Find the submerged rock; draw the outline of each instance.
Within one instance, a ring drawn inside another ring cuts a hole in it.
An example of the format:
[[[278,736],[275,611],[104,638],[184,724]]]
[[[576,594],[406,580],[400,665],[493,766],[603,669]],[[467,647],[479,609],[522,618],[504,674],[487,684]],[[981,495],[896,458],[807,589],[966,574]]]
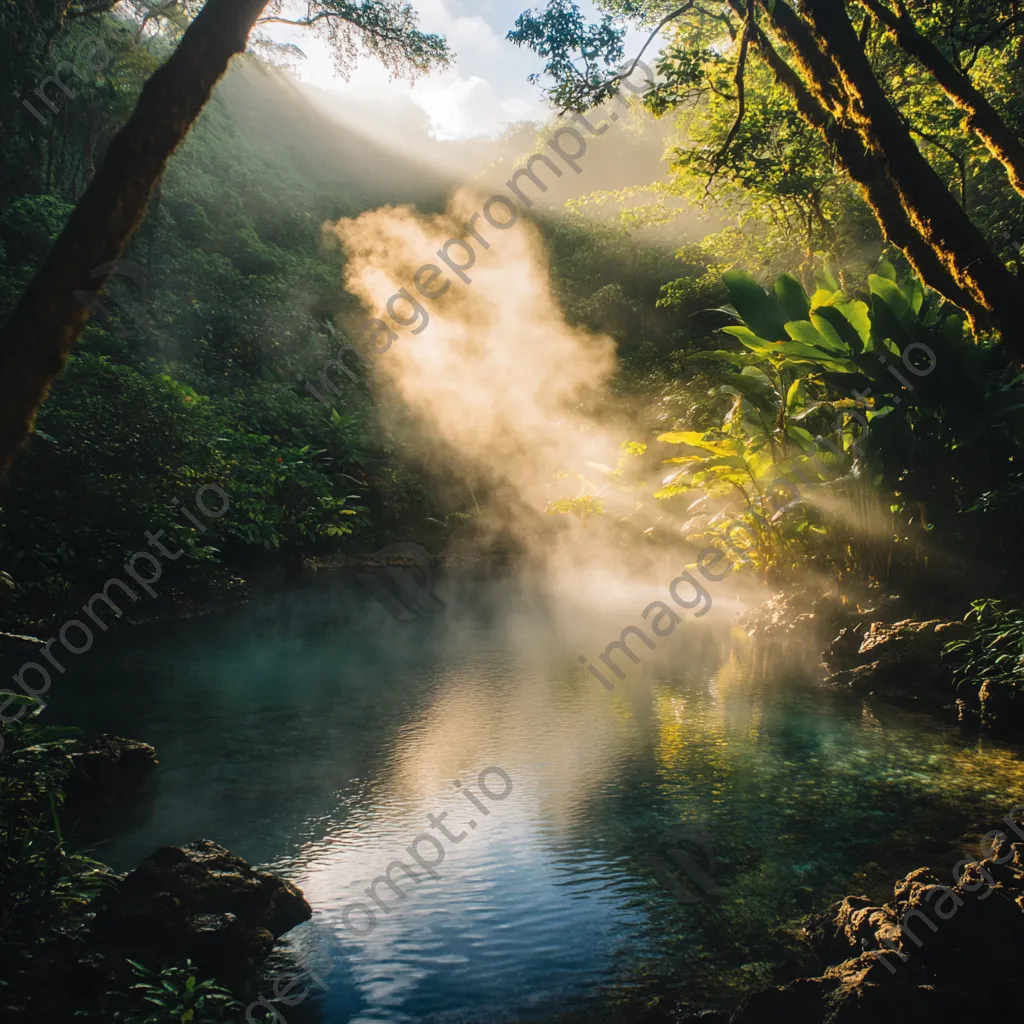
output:
[[[129,956],[151,963],[189,959],[219,977],[229,980],[250,976],[270,952],[275,939],[312,916],[311,908],[298,888],[277,875],[257,869],[212,841],[200,840],[181,847],[163,846],[123,878],[117,890],[105,897],[96,918],[97,932],[131,952]]]

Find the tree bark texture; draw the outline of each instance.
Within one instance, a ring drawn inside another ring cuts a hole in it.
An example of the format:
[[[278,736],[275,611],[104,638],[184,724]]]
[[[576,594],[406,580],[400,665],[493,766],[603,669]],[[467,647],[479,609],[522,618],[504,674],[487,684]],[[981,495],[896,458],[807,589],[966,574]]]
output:
[[[144,213],[150,195],[172,153],[184,139],[234,55],[244,51],[250,31],[268,0],[208,0],[167,62],[148,81],[129,120],[112,141],[107,154],[46,259],[0,331],[0,477],[4,474],[31,429],[32,421],[51,384],[63,366],[90,310],[74,293],[98,291]]]
[[[900,4],[898,13],[894,13],[880,0],[861,0],[886,28],[902,50],[917,60],[932,76],[956,106],[967,113],[967,126],[978,135],[993,156],[1005,167],[1012,185],[1020,194],[1024,196],[1024,145],[983,93],[975,87],[969,76],[958,70],[939,48],[920,32],[906,10]]]
[[[837,118],[830,107],[841,110],[846,100],[837,88],[839,74],[817,47],[809,32],[792,10],[778,3],[775,9],[778,19],[772,27],[791,52],[793,60],[807,78],[809,85],[779,53],[762,30],[758,29],[753,41],[778,83],[791,94],[804,121],[819,131],[840,165],[858,186],[888,241],[903,252],[922,282],[965,311],[977,325],[984,326],[988,313],[957,281],[911,222],[883,161],[867,149],[858,133]],[[832,75],[827,91],[817,89],[817,77]],[[733,0],[729,1],[734,10],[742,10]]]
[[[1024,353],[1021,334],[1018,291],[1014,278],[925,158],[882,89],[859,42],[844,5],[833,0],[804,0],[803,11],[821,48],[835,65],[850,103],[847,116],[860,135],[867,150],[882,157],[911,222],[959,285],[991,314],[991,320],[1018,356]],[[775,9],[787,6],[780,1]]]

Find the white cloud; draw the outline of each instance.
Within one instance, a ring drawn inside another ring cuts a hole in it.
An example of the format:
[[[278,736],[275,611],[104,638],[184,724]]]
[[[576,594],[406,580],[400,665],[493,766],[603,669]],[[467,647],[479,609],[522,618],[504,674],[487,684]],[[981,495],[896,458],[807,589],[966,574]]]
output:
[[[299,80],[336,95],[350,109],[357,104],[394,110],[406,107],[410,101],[425,112],[438,139],[456,139],[499,134],[506,123],[527,119],[544,120],[550,113],[537,87],[527,82],[527,75],[542,68],[542,61],[535,54],[518,48],[504,38],[521,10],[538,4],[536,0],[415,0],[422,30],[443,34],[456,55],[455,66],[410,83],[390,80],[384,68],[372,60],[362,60],[347,83],[337,77],[328,45],[305,31],[285,26],[266,26],[267,34],[278,41],[296,43],[308,56],[295,68]],[[627,52],[635,52],[634,36],[631,32]]]
[[[440,139],[453,139],[495,134],[507,123],[528,118],[540,119],[546,114],[542,105],[515,96],[499,98],[490,83],[475,75],[467,78],[455,74],[422,83],[414,87],[412,94],[415,101],[421,105],[430,119],[434,129],[433,134]]]

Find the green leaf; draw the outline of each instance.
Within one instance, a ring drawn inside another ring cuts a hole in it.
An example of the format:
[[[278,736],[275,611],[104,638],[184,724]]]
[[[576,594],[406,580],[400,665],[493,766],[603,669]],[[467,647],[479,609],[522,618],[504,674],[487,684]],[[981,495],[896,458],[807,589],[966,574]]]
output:
[[[744,346],[761,355],[773,358],[785,358],[804,363],[809,362],[837,372],[859,372],[858,368],[849,360],[840,358],[837,354],[812,345],[796,341],[769,343],[754,335],[745,328],[724,328],[726,332],[735,335]]]
[[[809,320],[789,321],[786,325],[787,332],[793,340],[808,346],[824,348],[826,343],[817,329]]]
[[[786,428],[787,435],[797,440],[806,451],[811,451],[816,449],[817,445],[812,434],[804,428],[797,426],[792,423],[787,423]]]
[[[871,324],[869,307],[867,303],[859,300],[834,301],[834,306],[845,318],[852,325],[864,347],[868,344],[871,334]],[[856,354],[859,351],[851,339],[851,346]]]
[[[805,382],[807,378],[797,378],[792,382],[787,390],[785,402],[785,406],[787,413],[791,413],[795,407],[802,399],[802,386]]]
[[[704,439],[704,432],[698,431],[672,431],[661,434],[657,438],[658,441],[673,444],[687,444],[696,447],[701,447]]]
[[[724,273],[722,279],[733,303],[746,325],[759,337],[771,341],[780,340],[786,337],[785,328],[785,316],[781,307],[774,297],[768,294],[754,278],[745,272],[732,270]]]
[[[877,275],[869,275],[868,282],[871,293],[883,301],[903,327],[908,331],[913,326],[914,316],[910,302],[895,283]]]
[[[841,310],[833,306],[823,306],[811,313],[811,321],[823,337],[830,343],[828,347],[846,356],[859,354],[863,347],[861,336]]]
[[[690,362],[702,359],[711,359],[730,363],[734,365],[743,366],[753,365],[763,362],[761,358],[749,352],[735,352],[724,350],[714,350],[686,355],[682,362]]]
[[[810,310],[810,300],[801,282],[791,274],[784,273],[775,280],[773,287],[778,302],[784,312],[787,319],[791,321],[807,321]]]
[[[900,287],[901,292],[907,300],[912,311],[915,316],[919,315],[924,299],[924,290],[919,280],[915,277],[911,275]]]
[[[660,435],[657,440],[673,444],[684,444],[701,450],[704,455],[685,455],[680,458],[663,460],[667,462],[685,462],[703,458],[709,453],[717,456],[722,455],[737,455],[743,452],[743,443],[737,439],[727,438],[707,439],[700,431],[677,431]]]
[[[965,316],[961,313],[954,313],[945,319],[940,329],[940,336],[947,345],[954,345],[962,341],[963,337],[964,326],[966,322]]]
[[[832,269],[830,261],[826,260],[822,267],[820,280],[823,285],[834,293],[840,289],[840,285]]]
[[[884,258],[879,261],[878,276],[885,278],[895,283],[897,279],[895,268],[889,260]]]
[[[842,339],[833,327],[829,319],[821,314],[826,310],[835,313],[834,306],[821,307],[812,313],[812,325],[818,333],[819,338],[818,347],[823,348],[838,355],[847,356],[851,354],[850,346],[844,344]]]

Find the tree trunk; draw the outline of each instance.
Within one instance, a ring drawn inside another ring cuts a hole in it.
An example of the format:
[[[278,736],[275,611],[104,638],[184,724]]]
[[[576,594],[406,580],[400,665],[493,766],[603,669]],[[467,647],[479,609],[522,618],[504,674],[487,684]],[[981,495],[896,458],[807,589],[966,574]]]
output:
[[[995,158],[1004,165],[1014,188],[1024,196],[1024,145],[1002,118],[996,109],[974,85],[969,76],[959,71],[937,46],[920,33],[903,5],[899,4],[899,13],[895,14],[879,0],[861,0],[876,16],[895,39],[900,48],[915,58],[928,70],[955,105],[968,114],[967,124],[980,138]]]
[[[841,105],[844,99],[835,87],[839,77],[836,71],[825,96],[811,89],[778,52],[763,32],[758,28],[752,39],[778,83],[791,94],[804,121],[819,131],[840,164],[859,187],[888,241],[903,252],[922,282],[967,312],[973,322],[983,325],[988,314],[955,279],[910,220],[881,160],[865,148],[858,134],[838,120],[823,103]],[[816,74],[828,75],[829,62],[814,45],[809,33],[790,8],[777,2],[773,26],[811,82],[816,84]],[[738,0],[729,0],[735,10],[742,11]]]
[[[850,97],[849,116],[868,149],[883,159],[911,222],[963,289],[970,293],[991,314],[993,322],[1019,357],[1024,351],[1020,329],[1019,302],[1015,280],[920,151],[879,84],[849,20],[844,5],[833,0],[804,0],[803,10],[822,49],[838,69],[845,92]]]
[[[73,293],[98,291],[144,213],[150,194],[171,154],[184,138],[234,54],[243,52],[252,27],[268,0],[208,0],[167,62],[150,77],[128,122],[112,140],[106,156],[50,252],[0,332],[0,477],[4,474],[31,429],[33,419],[52,382],[62,368],[89,312]]]

